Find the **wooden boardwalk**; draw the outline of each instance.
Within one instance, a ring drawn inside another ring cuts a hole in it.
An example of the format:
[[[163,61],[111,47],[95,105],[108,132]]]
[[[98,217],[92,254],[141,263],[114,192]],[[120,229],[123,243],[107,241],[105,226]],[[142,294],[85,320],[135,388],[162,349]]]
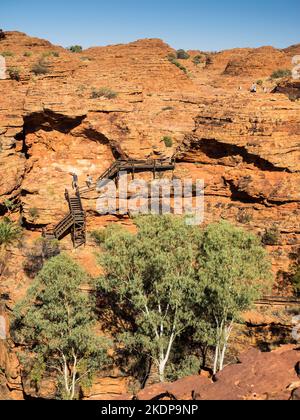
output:
[[[118,179],[120,173],[125,172],[130,173],[134,176],[135,173],[152,171],[155,178],[157,172],[167,171],[175,169],[175,160],[119,160],[115,162],[104,172],[101,175],[96,182],[89,186],[78,188],[75,194],[71,195],[66,189],[65,196],[69,206],[69,213],[60,221],[55,226],[47,228],[43,230],[43,236],[46,238],[60,240],[69,234],[71,234],[74,248],[78,248],[86,243],[86,215],[82,205],[81,195],[97,189],[101,181]]]

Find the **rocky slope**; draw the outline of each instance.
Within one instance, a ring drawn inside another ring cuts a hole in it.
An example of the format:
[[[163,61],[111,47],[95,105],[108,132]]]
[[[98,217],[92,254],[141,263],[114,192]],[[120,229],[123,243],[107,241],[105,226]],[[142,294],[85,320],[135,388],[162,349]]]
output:
[[[16,220],[21,218],[26,231],[23,249],[13,249],[7,276],[1,279],[0,295],[9,297],[4,306],[9,309],[25,292],[31,280],[26,277],[22,267],[27,248],[40,236],[41,228],[57,221],[67,212],[67,204],[64,199],[65,188],[70,188],[70,172],[78,172],[80,183],[84,184],[87,174],[97,177],[118,157],[129,158],[169,157],[176,153],[178,162],[175,175],[180,178],[204,179],[206,223],[224,218],[260,234],[276,225],[279,235],[269,249],[273,262],[274,276],[289,271],[291,256],[300,248],[300,102],[296,100],[299,92],[299,82],[287,79],[277,82],[268,79],[271,73],[281,68],[292,68],[291,58],[300,52],[300,44],[280,51],[270,47],[255,49],[238,49],[215,53],[206,53],[204,62],[196,66],[191,59],[202,52],[191,52],[190,60],[179,60],[186,72],[175,66],[166,57],[175,51],[159,39],[141,40],[130,44],[90,48],[77,55],[43,40],[17,32],[6,32],[6,38],[0,41],[0,53],[5,55],[8,69],[6,80],[0,80],[0,217],[7,213],[6,200],[12,200],[19,206],[12,216]],[[131,226],[128,217],[101,217],[96,214],[96,198],[94,194],[84,197],[84,205],[88,213],[88,227],[90,231],[113,222]],[[96,385],[95,395],[100,395],[105,387],[107,393],[115,396],[124,392],[127,382],[116,373],[113,378],[100,378]],[[97,274],[91,241],[87,247],[72,254],[93,274]],[[9,389],[21,398],[24,390],[18,371],[18,364],[15,360],[8,364],[13,367]],[[110,99],[92,93],[106,87],[117,93],[117,97]],[[250,84],[261,78],[266,89],[260,87],[256,95],[249,93]],[[31,68],[39,62],[48,69],[44,74],[35,75]],[[167,147],[163,140],[164,135],[172,138],[172,147]],[[66,238],[61,245],[71,251],[70,239]],[[9,344],[0,342],[3,354],[15,354],[4,350]],[[19,80],[11,80],[12,70],[17,70]],[[287,290],[287,286],[279,282],[279,286]],[[111,383],[111,392],[106,383]]]
[[[188,377],[171,384],[158,384],[148,388],[138,393],[135,398],[139,400],[250,400],[287,400],[291,399],[296,400],[300,400],[300,387],[299,362],[300,354],[299,349],[287,346],[285,346],[271,353],[261,353],[257,350],[253,349],[240,356],[239,360],[239,364],[228,366],[220,373],[216,377],[214,382],[205,376],[196,376]],[[133,397],[129,395],[125,395],[121,398],[132,399]]]

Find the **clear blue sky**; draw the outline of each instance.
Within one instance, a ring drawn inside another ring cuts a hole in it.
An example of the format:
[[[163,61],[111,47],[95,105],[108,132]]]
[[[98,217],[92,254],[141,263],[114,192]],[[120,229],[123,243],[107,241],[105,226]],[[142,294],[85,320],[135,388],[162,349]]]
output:
[[[45,38],[56,44],[64,46],[79,44],[85,47],[129,42],[141,38],[162,38],[175,48],[210,50],[217,50],[238,47],[252,47],[264,45],[271,45],[281,48],[300,42],[300,0],[153,0],[87,0],[83,1],[73,0],[1,0],[0,11],[0,26],[5,30],[18,30],[34,36]]]

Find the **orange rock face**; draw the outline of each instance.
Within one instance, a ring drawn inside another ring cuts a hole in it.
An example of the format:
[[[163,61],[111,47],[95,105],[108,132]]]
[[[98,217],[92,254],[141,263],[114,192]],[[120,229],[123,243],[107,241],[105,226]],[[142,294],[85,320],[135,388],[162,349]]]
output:
[[[299,350],[287,346],[270,353],[262,353],[257,350],[253,349],[244,354],[240,358],[240,364],[228,366],[220,373],[217,376],[214,383],[208,379],[200,376],[189,377],[178,381],[172,384],[160,384],[149,387],[137,394],[137,398],[141,400],[173,399],[182,400],[289,400],[292,395],[295,400],[298,398],[299,392],[298,388],[300,384],[298,376],[295,367],[299,361]]]
[[[175,66],[166,57],[175,51],[159,39],[140,40],[132,44],[90,48],[77,55],[43,40],[17,32],[7,32],[5,38],[0,40],[0,54],[5,52],[7,69],[18,69],[19,81],[8,78],[0,81],[0,217],[6,213],[6,200],[14,200],[20,206],[13,216],[16,220],[22,218],[29,240],[36,238],[43,227],[59,221],[68,210],[64,197],[65,188],[69,188],[71,181],[70,173],[75,171],[79,176],[80,184],[84,184],[88,174],[96,178],[118,157],[139,159],[171,157],[176,153],[178,160],[175,175],[180,178],[205,179],[205,223],[225,218],[254,232],[261,233],[275,225],[279,232],[278,242],[269,248],[275,274],[280,271],[288,271],[291,263],[290,255],[299,249],[300,182],[300,122],[299,83],[288,79],[276,81],[269,80],[269,76],[278,69],[292,69],[292,57],[300,52],[299,44],[283,50],[266,47],[255,49],[237,49],[206,55],[199,65],[194,64],[192,58],[200,52],[191,52],[190,60],[179,60],[186,72]],[[96,194],[84,196],[84,206],[88,213],[88,231],[98,229],[112,222],[131,226],[130,220],[113,216],[103,217],[96,214]],[[19,256],[18,273],[0,285],[0,293],[9,293],[14,300],[25,291],[29,281],[22,272],[22,251],[17,251]],[[97,266],[86,256],[91,247],[76,254],[84,263],[92,274],[97,273]],[[257,94],[251,94],[248,87],[260,78],[264,86],[259,86]],[[39,62],[46,71],[36,75],[32,69]],[[114,93],[109,99],[100,93],[104,87]],[[162,139],[167,136],[172,138],[172,144],[169,148]],[[62,246],[70,250],[70,243],[67,237]],[[102,394],[101,382],[94,394]]]

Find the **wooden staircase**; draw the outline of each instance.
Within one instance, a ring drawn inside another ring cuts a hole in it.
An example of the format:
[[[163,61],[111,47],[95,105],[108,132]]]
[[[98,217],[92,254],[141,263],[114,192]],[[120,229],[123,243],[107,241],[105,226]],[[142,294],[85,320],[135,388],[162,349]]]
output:
[[[71,233],[74,248],[77,248],[86,243],[86,217],[85,212],[83,208],[80,195],[79,190],[77,190],[75,195],[72,196],[71,197],[67,189],[65,193],[66,200],[68,201],[69,207],[70,212],[55,226],[43,231],[43,237],[50,239],[55,239],[60,240],[68,234]]]
[[[71,196],[67,189],[65,192],[65,197],[68,202],[69,208],[69,213],[56,225],[43,230],[43,237],[50,239],[55,239],[60,240],[67,235],[71,233],[74,247],[78,248],[86,243],[86,216],[82,204],[81,195],[97,189],[101,184],[107,180],[112,180],[118,177],[121,171],[122,172],[132,173],[133,178],[135,173],[152,171],[155,178],[157,172],[173,170],[175,169],[175,159],[164,160],[120,160],[115,162],[98,178],[96,182],[89,186],[81,188],[77,188],[76,193]]]

